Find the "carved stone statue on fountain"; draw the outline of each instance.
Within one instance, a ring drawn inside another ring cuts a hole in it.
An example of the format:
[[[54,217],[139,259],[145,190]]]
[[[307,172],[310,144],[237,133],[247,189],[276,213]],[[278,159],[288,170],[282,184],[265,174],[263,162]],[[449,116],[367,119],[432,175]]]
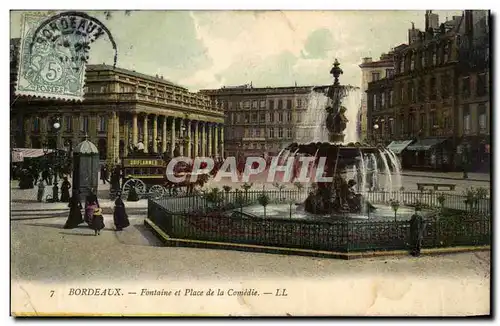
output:
[[[359,155],[359,149],[342,146],[344,139],[348,120],[345,114],[347,109],[341,105],[342,99],[347,95],[346,87],[340,85],[339,81],[339,77],[343,72],[338,61],[336,59],[330,72],[334,76],[334,81],[333,85],[329,87],[325,93],[329,97],[329,102],[327,108],[326,127],[329,132],[329,143],[313,143],[305,145],[293,144],[288,149],[293,150],[310,155],[317,155],[317,161],[321,155],[326,157],[325,168],[325,177],[333,177],[333,182],[318,182],[309,195],[304,204],[304,209],[309,212],[315,214],[344,213],[361,213],[365,208],[371,211],[375,208],[363,199],[362,195],[356,193],[353,188],[357,182],[351,179],[348,183],[343,175],[347,166],[355,162],[355,157]],[[324,91],[325,87],[320,87],[318,91]]]

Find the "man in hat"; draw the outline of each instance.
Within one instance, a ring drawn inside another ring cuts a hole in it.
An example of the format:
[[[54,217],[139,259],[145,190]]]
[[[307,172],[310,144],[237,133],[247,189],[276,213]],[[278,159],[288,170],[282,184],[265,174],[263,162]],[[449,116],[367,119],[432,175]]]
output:
[[[411,255],[416,257],[420,256],[422,242],[425,225],[423,218],[418,212],[422,209],[417,205],[415,208],[415,213],[411,216],[410,223],[410,244],[411,248],[410,253]]]

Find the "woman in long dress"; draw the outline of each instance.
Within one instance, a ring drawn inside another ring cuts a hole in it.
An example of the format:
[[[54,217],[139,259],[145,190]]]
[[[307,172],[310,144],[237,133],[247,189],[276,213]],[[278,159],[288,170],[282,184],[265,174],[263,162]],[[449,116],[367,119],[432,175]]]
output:
[[[121,198],[121,192],[119,192],[118,191],[116,201],[115,199],[114,215],[113,215],[115,227],[116,227],[116,231],[122,231],[122,230],[130,225],[123,200]]]
[[[86,197],[85,210],[85,217],[84,219],[86,223],[90,225],[90,223],[93,217],[94,213],[94,212],[98,207],[99,209],[99,205],[95,196],[90,195]]]
[[[70,198],[69,193],[70,188],[71,190],[71,185],[67,177],[64,177],[64,181],[62,182],[61,189],[61,202],[69,202]]]
[[[89,224],[90,228],[94,230],[95,234],[95,236],[100,235],[100,231],[105,227],[104,221],[101,208],[96,208],[91,219]]]
[[[81,203],[80,202],[79,197],[76,193],[70,198],[69,205],[70,209],[68,218],[64,226],[65,229],[70,229],[78,227],[78,225],[84,222],[81,211],[82,207]]]

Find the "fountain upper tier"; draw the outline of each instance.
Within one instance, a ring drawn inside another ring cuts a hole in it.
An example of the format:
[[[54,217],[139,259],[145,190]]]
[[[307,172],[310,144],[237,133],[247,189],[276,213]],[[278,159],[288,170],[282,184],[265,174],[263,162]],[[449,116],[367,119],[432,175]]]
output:
[[[327,162],[333,162],[337,161],[343,165],[352,165],[356,163],[358,157],[362,154],[376,154],[380,150],[376,147],[365,146],[360,143],[350,143],[346,145],[334,144],[327,142],[311,142],[313,143],[304,144],[292,143],[286,148],[290,153],[303,154],[318,157],[325,157]]]

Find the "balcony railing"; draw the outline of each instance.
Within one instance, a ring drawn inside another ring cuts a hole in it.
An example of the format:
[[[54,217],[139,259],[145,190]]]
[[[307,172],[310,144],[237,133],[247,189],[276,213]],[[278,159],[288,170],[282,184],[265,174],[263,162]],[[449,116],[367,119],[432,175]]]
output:
[[[189,108],[197,110],[206,110],[223,113],[223,109],[214,109],[214,107],[207,103],[192,103],[185,100],[173,99],[166,98],[162,97],[145,94],[137,93],[88,93],[84,95],[86,99],[98,100],[111,101],[142,101],[154,103],[164,103],[170,105],[174,105],[181,106],[185,108]]]

